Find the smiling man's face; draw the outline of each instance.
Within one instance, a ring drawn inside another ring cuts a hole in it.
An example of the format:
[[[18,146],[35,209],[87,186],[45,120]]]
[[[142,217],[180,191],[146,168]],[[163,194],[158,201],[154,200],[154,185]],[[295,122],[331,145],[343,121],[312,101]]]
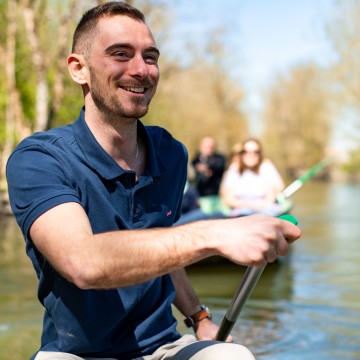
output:
[[[91,43],[91,49],[87,60],[89,65],[89,78],[88,82],[89,94],[97,108],[103,112],[125,118],[140,118],[146,114],[151,100],[155,93],[159,78],[159,72],[158,63],[159,53],[152,35],[146,24],[122,15],[106,17],[99,20],[95,37]]]

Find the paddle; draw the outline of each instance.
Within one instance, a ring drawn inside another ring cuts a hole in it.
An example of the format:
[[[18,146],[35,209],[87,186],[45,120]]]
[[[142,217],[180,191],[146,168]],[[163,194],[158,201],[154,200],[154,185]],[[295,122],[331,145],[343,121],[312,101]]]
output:
[[[333,160],[332,158],[326,158],[316,164],[309,170],[303,175],[294,181],[283,190],[277,197],[279,199],[288,198],[299,189],[307,182],[317,174],[324,168],[330,164]]]
[[[216,336],[216,340],[221,341],[225,341],[230,333],[243,307],[251,293],[255,287],[262,273],[266,266],[257,267],[253,266],[249,266],[246,271],[243,278],[239,288],[230,305],[225,316],[224,317],[218,332]],[[292,216],[288,214],[285,214],[278,217],[281,219],[289,221],[297,225],[297,220]]]
[[[258,281],[265,267],[265,266],[261,267],[248,267],[245,273],[239,288],[231,303],[216,335],[216,340],[221,341],[225,341],[230,333],[243,307]],[[307,172],[288,186],[278,197],[279,201],[286,199],[303,186],[308,181],[329,164],[332,160],[330,157],[321,161],[315,165]],[[296,224],[297,224],[297,220],[292,216],[286,214],[278,217]]]

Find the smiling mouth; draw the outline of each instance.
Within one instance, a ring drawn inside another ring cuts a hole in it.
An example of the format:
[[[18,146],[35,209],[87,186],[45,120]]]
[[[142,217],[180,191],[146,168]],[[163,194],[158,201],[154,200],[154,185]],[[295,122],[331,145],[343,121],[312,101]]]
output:
[[[130,87],[122,86],[120,87],[126,91],[128,91],[134,93],[141,94],[145,93],[146,88],[142,87]]]

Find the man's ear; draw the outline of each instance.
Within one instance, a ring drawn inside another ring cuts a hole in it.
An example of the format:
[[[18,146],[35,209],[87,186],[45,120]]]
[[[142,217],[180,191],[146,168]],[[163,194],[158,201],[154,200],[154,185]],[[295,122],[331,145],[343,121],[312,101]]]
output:
[[[71,54],[68,56],[67,63],[69,72],[74,82],[75,82],[80,85],[84,85],[87,84],[88,67],[84,58],[82,55],[75,54]]]

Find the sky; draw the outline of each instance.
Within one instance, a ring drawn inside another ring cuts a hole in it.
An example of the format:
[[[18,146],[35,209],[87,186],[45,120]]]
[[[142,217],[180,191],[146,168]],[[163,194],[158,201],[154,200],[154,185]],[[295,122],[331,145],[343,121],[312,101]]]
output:
[[[175,0],[171,8],[175,14],[172,20],[173,30],[171,46],[175,54],[188,39],[198,41],[201,48],[201,39],[206,37],[210,28],[224,27],[226,31],[225,37],[229,54],[227,68],[233,78],[239,79],[241,86],[247,94],[245,109],[250,119],[250,129],[255,136],[261,127],[258,121],[260,111],[263,104],[262,94],[279,72],[285,74],[293,66],[310,61],[326,66],[334,62],[335,56],[325,28],[326,22],[330,20],[335,10],[334,0],[195,0]],[[343,140],[334,139],[338,142]]]

